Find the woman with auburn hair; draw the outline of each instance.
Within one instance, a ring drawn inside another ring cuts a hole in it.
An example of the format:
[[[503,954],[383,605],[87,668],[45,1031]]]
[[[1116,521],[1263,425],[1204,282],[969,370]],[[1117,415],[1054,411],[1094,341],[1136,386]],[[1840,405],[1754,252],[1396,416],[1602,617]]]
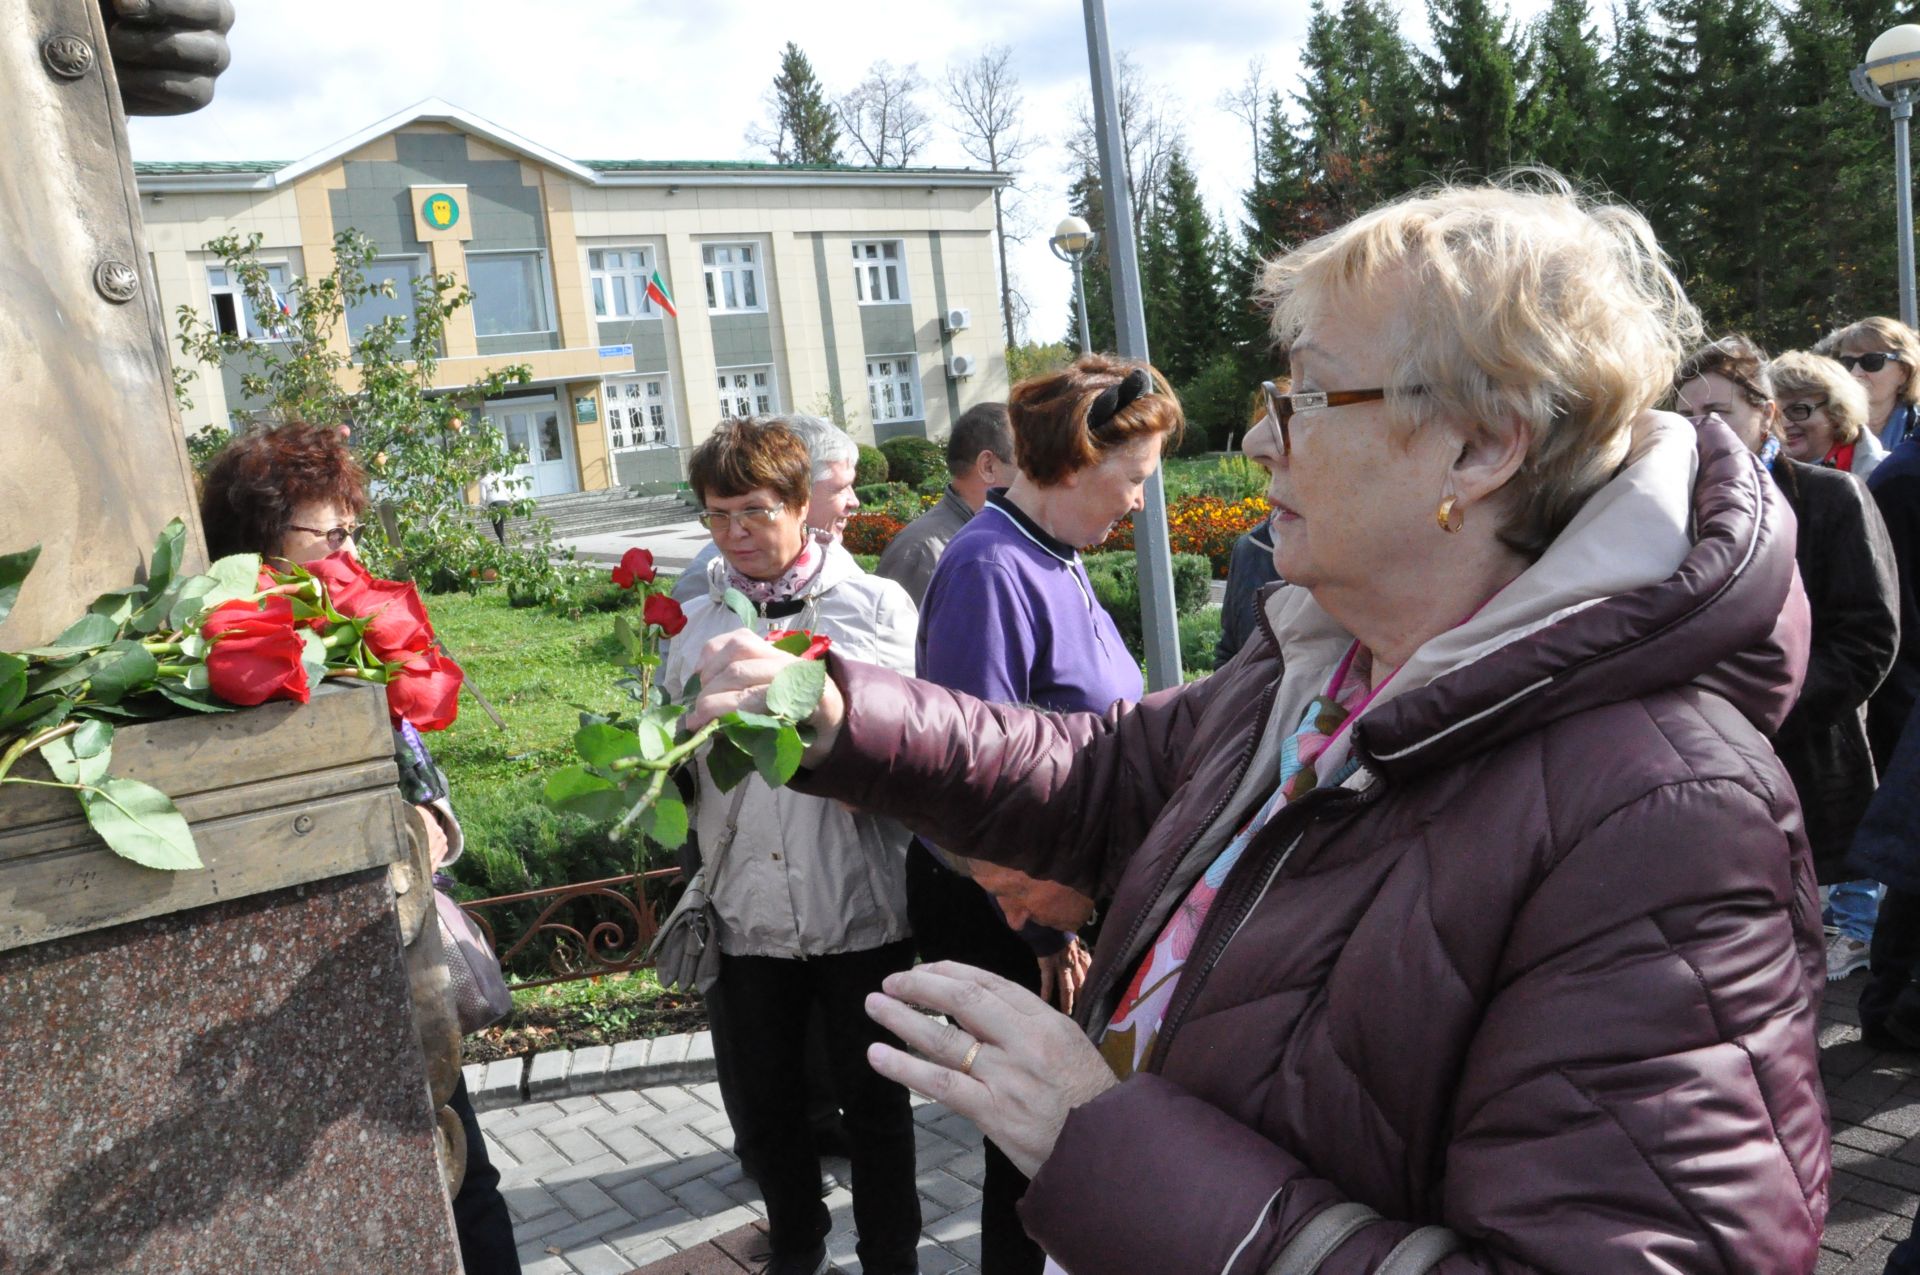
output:
[[[335,553],[355,554],[354,538],[367,505],[365,472],[349,450],[342,429],[295,420],[238,435],[217,454],[201,484],[201,515],[210,558],[246,553],[301,566],[317,566]],[[466,1173],[452,1202],[464,1269],[472,1275],[517,1275],[520,1269],[510,1215],[462,1077],[447,1104],[461,1120],[466,1140]],[[435,871],[448,867],[460,857],[465,841],[440,773],[413,723],[400,720],[395,731],[396,760],[400,763],[403,793],[419,807]]]
[[[1691,354],[1675,376],[1676,408],[1699,424],[1717,417],[1758,455],[1794,511],[1797,528],[1795,556],[1808,600],[1812,626],[1807,673],[1800,696],[1773,740],[1802,804],[1808,840],[1825,898],[1827,979],[1836,982],[1867,966],[1880,890],[1845,865],[1855,832],[1875,791],[1875,769],[1866,731],[1866,703],[1892,667],[1899,641],[1898,598],[1893,552],[1884,523],[1862,483],[1805,457],[1829,458],[1833,444],[1816,434],[1832,421],[1859,423],[1866,395],[1830,359],[1801,353],[1784,355],[1769,364],[1761,350],[1746,337],[1731,334]],[[1797,407],[1830,394],[1837,407],[1801,417],[1800,452],[1780,444],[1781,402]],[[1772,378],[1783,370],[1788,391]],[[1873,438],[1860,431],[1862,445]]]
[[[830,1216],[820,1197],[821,1171],[804,1080],[808,1022],[816,1007],[825,1021],[828,1065],[851,1159],[856,1251],[864,1275],[912,1275],[921,1225],[911,1101],[906,1090],[868,1065],[867,1048],[888,1037],[862,1010],[885,978],[912,965],[904,879],[905,829],[892,820],[748,777],[724,793],[701,765],[695,818],[721,954],[718,986],[736,1048],[723,1078],[727,1108],[745,1116],[734,1129],[742,1161],[754,1163],[766,1210],[773,1257],[765,1275],[820,1275],[827,1270]],[[838,541],[837,528],[810,528],[816,456],[797,431],[776,417],[723,420],[689,459],[688,478],[720,556],[705,573],[707,592],[689,602],[662,669],[662,685],[677,698],[704,643],[722,633],[759,636],[774,630],[803,629],[830,639],[833,649],[899,672],[909,668],[917,612],[901,585],[864,572]],[[730,588],[747,597],[757,615],[747,629],[723,599]]]
[[[876,1046],[874,1066],[970,1117],[1032,1178],[1020,1216],[1049,1256],[1074,1275],[1677,1270],[1803,1275],[1816,1262],[1831,1169],[1815,1042],[1822,957],[1816,887],[1791,783],[1766,741],[1789,711],[1805,667],[1808,622],[1784,499],[1731,430],[1652,410],[1699,333],[1698,317],[1643,218],[1536,175],[1533,189],[1496,185],[1432,189],[1383,206],[1268,263],[1262,290],[1290,363],[1292,392],[1269,391],[1276,590],[1249,645],[1217,674],[1094,714],[999,706],[836,655],[798,787],[899,817],[932,843],[1111,899],[1074,1022],[1004,978],[940,962],[890,977],[869,1012],[917,1053]],[[709,644],[690,724],[759,704],[787,656],[744,634]]]
[[[1916,409],[1920,409],[1920,336],[1905,324],[1890,317],[1876,316],[1836,329],[1815,345],[1814,353],[1834,358],[1866,389],[1869,400],[1867,424],[1887,451],[1914,433]]]
[[[1078,550],[1102,542],[1119,521],[1144,509],[1144,485],[1185,429],[1181,406],[1162,376],[1151,367],[1093,353],[1014,386],[1008,400],[1016,469],[1011,487],[989,491],[984,508],[947,545],[927,586],[916,650],[916,676],[988,701],[1065,712],[1104,712],[1114,703],[1136,701],[1145,691],[1139,664],[1095,595]],[[1094,900],[1076,889],[988,863],[972,865],[916,838],[908,858],[909,907],[921,960],[956,960],[994,973],[1072,1013],[1088,957],[1074,932],[1092,918]],[[1027,1180],[993,1141],[986,1141],[982,1209],[982,1275],[1039,1275],[1045,1257],[1022,1228],[1016,1209]]]
[[[1796,462],[1841,470],[1865,481],[1888,453],[1868,427],[1869,399],[1866,389],[1835,360],[1805,351],[1791,351],[1776,357],[1766,368],[1777,402],[1781,437],[1787,454]]]

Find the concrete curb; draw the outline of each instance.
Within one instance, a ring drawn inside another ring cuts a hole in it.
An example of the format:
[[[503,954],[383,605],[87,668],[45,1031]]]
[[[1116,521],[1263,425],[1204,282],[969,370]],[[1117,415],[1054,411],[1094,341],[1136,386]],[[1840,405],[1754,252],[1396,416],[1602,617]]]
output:
[[[463,1071],[475,1111],[494,1110],[532,1101],[548,1101],[562,1097],[672,1084],[695,1084],[715,1081],[716,1071],[710,1032],[700,1031],[569,1050],[546,1051],[529,1057],[466,1065]]]

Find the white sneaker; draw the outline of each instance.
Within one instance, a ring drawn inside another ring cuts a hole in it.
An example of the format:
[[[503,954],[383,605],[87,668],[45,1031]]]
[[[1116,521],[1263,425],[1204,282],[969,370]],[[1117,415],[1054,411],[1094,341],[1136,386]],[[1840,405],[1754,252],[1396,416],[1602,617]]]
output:
[[[1826,956],[1827,978],[1829,982],[1842,981],[1857,971],[1868,968],[1869,963],[1869,946],[1866,942],[1836,933],[1829,942]]]

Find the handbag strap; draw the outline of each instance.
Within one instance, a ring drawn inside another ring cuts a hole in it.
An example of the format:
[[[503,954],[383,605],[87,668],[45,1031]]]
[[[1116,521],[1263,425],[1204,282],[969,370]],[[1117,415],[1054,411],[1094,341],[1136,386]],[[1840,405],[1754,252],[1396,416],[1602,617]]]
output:
[[[1285,1247],[1267,1271],[1267,1275],[1313,1275],[1328,1256],[1360,1230],[1382,1218],[1380,1214],[1360,1203],[1349,1201],[1330,1205],[1308,1221]]]
[[[721,866],[737,835],[739,815],[748,788],[754,776],[744,776],[737,785],[726,818],[726,822],[713,850],[703,863],[706,873],[706,893],[709,901],[717,897]]]
[[[1462,1247],[1459,1237],[1448,1228],[1436,1225],[1427,1225],[1413,1231],[1391,1250],[1378,1269],[1378,1275],[1424,1275],[1442,1260]]]

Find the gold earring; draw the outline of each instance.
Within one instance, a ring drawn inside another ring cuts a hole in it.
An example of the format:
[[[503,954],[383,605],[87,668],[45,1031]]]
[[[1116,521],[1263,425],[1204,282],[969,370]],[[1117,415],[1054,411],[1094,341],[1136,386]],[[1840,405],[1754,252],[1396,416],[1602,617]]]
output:
[[[1450,534],[1461,532],[1464,526],[1464,515],[1456,510],[1456,498],[1449,494],[1440,503],[1436,511],[1436,521],[1441,530]]]

